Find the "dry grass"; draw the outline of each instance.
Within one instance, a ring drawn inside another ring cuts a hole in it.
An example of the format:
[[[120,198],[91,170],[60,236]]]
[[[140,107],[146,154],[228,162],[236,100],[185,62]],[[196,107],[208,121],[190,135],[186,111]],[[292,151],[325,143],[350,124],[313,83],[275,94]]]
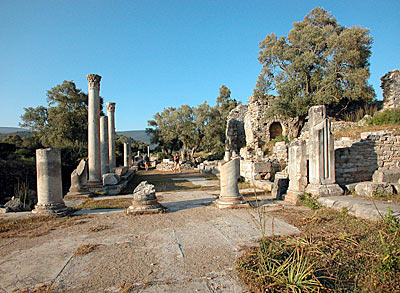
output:
[[[110,226],[108,225],[99,225],[97,226],[93,226],[88,229],[91,232],[97,232],[110,229]]]
[[[132,198],[117,198],[113,199],[108,199],[100,200],[88,199],[83,202],[79,205],[73,208],[77,210],[82,209],[104,209],[123,208],[127,208],[131,205],[132,201]]]
[[[89,218],[90,216],[85,215],[81,216],[62,218],[55,218],[48,216],[36,216],[23,219],[12,219],[8,220],[0,219],[0,238],[26,237],[31,238],[37,237],[48,234],[52,230],[58,227],[63,228],[79,224],[86,223],[81,219]]]
[[[361,133],[366,132],[371,132],[385,130],[394,131],[395,134],[398,135],[400,134],[400,125],[392,126],[394,125],[370,125],[372,126],[357,127],[344,130],[335,132],[334,135],[335,139],[338,139],[342,137],[348,137],[356,139],[360,138]]]
[[[100,244],[84,244],[77,248],[74,253],[74,256],[83,256],[88,254],[96,249],[99,245]]]
[[[315,210],[293,207],[271,212],[267,215],[277,217],[295,226],[303,232],[299,235],[289,236],[275,236],[263,238],[258,247],[245,248],[243,253],[236,263],[236,269],[250,292],[287,292],[298,286],[307,285],[301,291],[309,289],[321,291],[348,292],[395,292],[400,290],[400,248],[399,223],[395,223],[391,220],[379,223],[372,222],[350,216],[345,211],[339,212],[323,208]],[[298,281],[307,281],[303,283],[286,282],[288,274],[279,275],[276,270],[271,273],[271,268],[284,268],[285,272],[293,268]],[[304,264],[302,273],[298,264]],[[305,268],[310,268],[309,272]]]
[[[26,288],[19,290],[14,290],[11,292],[16,293],[52,293],[56,292],[53,286],[48,285],[44,284],[42,284],[32,289],[28,288]]]

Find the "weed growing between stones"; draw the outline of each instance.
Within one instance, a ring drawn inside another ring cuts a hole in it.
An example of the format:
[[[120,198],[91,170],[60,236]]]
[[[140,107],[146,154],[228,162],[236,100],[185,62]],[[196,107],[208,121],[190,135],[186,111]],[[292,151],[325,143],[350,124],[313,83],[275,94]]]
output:
[[[299,204],[310,208],[313,210],[319,209],[321,206],[317,201],[312,195],[307,193],[302,193],[304,194],[300,194],[298,197]]]
[[[355,218],[345,213],[322,208],[315,211],[294,208],[274,211],[270,214],[279,217],[300,229],[303,234],[290,236],[272,236],[261,239],[257,247],[247,248],[240,258],[236,262],[236,269],[243,281],[251,292],[278,292],[341,291],[392,292],[400,290],[400,251],[399,220],[389,213],[386,220],[377,223]]]

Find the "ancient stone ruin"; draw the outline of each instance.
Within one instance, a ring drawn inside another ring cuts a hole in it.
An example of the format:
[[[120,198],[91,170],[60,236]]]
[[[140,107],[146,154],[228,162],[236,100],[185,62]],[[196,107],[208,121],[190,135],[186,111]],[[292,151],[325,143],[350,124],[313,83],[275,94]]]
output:
[[[155,193],[155,189],[154,185],[150,184],[146,181],[143,181],[136,187],[133,193],[133,199],[132,204],[127,210],[128,215],[140,214],[157,213],[163,212],[167,209],[159,203],[156,197]]]
[[[88,188],[87,185],[88,172],[87,161],[84,159],[82,159],[77,167],[71,174],[71,185],[69,191],[66,196],[68,198],[69,197],[80,196],[91,196],[92,194]]]
[[[49,148],[45,149],[37,149],[36,152],[37,180],[37,191],[38,201],[32,213],[42,214],[60,217],[68,215],[73,210],[70,208],[65,206],[63,199],[61,172],[61,154],[59,149],[54,149]]]
[[[241,206],[245,206],[246,203],[243,198],[239,192],[238,184],[238,180],[240,176],[240,158],[236,157],[222,165],[220,171],[220,187],[221,189],[219,197],[216,202],[217,208],[233,208]]]
[[[383,108],[386,109],[400,109],[400,70],[394,70],[390,72],[389,72],[380,78],[382,82],[381,87],[383,90]]]

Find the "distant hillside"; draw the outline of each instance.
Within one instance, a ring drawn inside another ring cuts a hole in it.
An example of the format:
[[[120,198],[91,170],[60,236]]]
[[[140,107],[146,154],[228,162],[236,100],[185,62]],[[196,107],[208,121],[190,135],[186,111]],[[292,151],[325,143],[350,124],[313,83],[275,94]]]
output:
[[[0,127],[0,134],[11,134],[19,132],[29,132],[29,130],[27,129],[16,127]]]
[[[131,131],[117,131],[117,135],[118,134],[130,137],[134,139],[135,140],[139,140],[148,144],[150,144],[150,135],[146,134],[145,130],[133,130]]]

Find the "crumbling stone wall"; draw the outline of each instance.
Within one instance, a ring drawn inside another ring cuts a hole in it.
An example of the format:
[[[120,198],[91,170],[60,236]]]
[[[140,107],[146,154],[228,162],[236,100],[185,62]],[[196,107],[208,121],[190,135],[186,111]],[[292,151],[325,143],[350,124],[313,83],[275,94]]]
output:
[[[229,150],[233,150],[238,153],[242,147],[246,146],[246,139],[244,125],[244,120],[248,109],[248,105],[239,105],[232,110],[229,114],[227,118],[226,137],[226,145]]]
[[[297,121],[297,119],[282,119],[277,117],[266,119],[265,115],[272,99],[279,98],[278,97],[270,95],[263,99],[257,99],[250,96],[248,105],[240,105],[231,111],[228,117],[226,134],[227,140],[227,149],[234,150],[239,153],[240,149],[246,146],[249,153],[253,153],[271,140],[271,130],[277,136],[282,128],[282,135],[293,136],[294,125]]]
[[[386,109],[392,109],[390,108],[400,109],[400,70],[394,70],[390,72],[381,77],[382,84],[381,82],[381,87],[383,90],[383,108]]]
[[[372,176],[376,169],[381,169],[392,170],[400,168],[400,135],[389,131],[380,131],[376,132],[366,132],[361,134],[361,139],[355,139],[343,138],[339,141],[335,141],[335,158],[336,180],[339,184],[367,181],[372,180]]]

